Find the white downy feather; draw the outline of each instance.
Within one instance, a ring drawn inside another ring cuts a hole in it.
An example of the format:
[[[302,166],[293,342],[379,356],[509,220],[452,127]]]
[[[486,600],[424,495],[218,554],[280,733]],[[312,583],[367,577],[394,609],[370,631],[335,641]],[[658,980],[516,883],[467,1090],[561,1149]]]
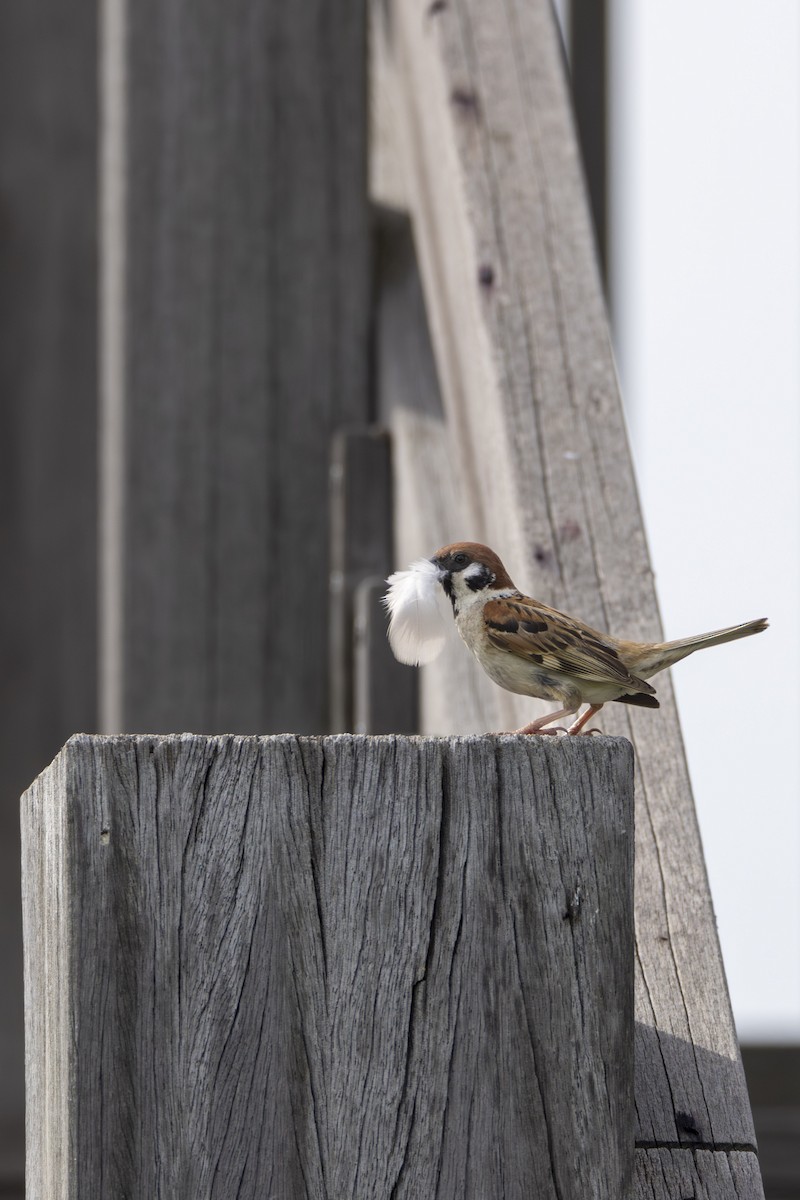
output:
[[[439,582],[438,568],[427,559],[419,559],[406,570],[394,573],[387,581],[389,588],[383,600],[390,616],[388,636],[395,657],[402,663],[416,665],[432,662],[438,655],[444,644],[448,628],[445,611],[446,599]]]

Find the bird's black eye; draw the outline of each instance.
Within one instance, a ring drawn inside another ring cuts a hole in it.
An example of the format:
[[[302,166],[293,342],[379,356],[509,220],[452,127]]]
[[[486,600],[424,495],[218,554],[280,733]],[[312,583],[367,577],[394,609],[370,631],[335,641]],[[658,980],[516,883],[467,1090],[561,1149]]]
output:
[[[467,554],[463,552],[458,552],[453,557],[453,561],[454,565],[461,567],[465,566],[469,562],[469,558]]]

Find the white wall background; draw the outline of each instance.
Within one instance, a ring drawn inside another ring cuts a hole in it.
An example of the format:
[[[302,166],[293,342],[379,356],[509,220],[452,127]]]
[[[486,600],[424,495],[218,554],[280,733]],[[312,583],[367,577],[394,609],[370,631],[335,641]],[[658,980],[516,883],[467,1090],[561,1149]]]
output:
[[[708,650],[679,665],[673,672],[737,1027],[742,1040],[800,1040],[800,527],[800,4],[792,0],[611,0],[612,291],[619,365],[666,634],[675,638],[766,614],[772,628],[758,638]]]

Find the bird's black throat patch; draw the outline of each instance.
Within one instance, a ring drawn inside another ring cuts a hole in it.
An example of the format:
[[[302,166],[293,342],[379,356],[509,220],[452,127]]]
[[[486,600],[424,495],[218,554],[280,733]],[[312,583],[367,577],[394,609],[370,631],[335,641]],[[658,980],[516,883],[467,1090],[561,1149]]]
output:
[[[472,574],[468,575],[465,574],[465,581],[470,589],[474,592],[484,589],[494,581],[495,576],[484,564],[480,564],[479,569]]]
[[[446,595],[447,595],[451,602],[454,612],[456,611],[456,596],[452,581],[452,576],[448,573],[443,575],[441,578],[441,583]]]

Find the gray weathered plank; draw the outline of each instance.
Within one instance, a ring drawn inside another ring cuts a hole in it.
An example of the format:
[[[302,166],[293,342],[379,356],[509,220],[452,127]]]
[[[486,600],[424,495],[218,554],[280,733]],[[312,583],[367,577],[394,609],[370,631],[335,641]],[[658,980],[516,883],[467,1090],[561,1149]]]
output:
[[[96,413],[96,239],[97,195],[96,5],[84,4],[67,11],[54,0],[5,0],[0,6],[0,395],[3,415],[0,436],[0,865],[0,958],[6,966],[0,996],[0,1192],[10,1197],[22,1196],[24,1151],[24,1071],[17,796],[76,728],[96,728]]]
[[[458,468],[457,450],[443,411],[409,218],[406,214],[384,207],[378,212],[376,245],[375,382],[379,419],[391,430],[395,527],[394,534],[396,563],[404,565],[446,543],[466,537],[469,532],[463,517],[465,480]],[[462,732],[482,732],[493,728],[510,729],[520,724],[511,695],[499,692],[454,637],[433,666],[420,669],[420,727],[427,732],[455,731],[456,721]]]
[[[75,737],[23,798],[28,1064],[28,1200],[75,1200],[83,1196],[377,1199],[381,1197],[593,1197],[620,1200],[632,1171],[632,760],[628,743],[602,738],[566,744],[520,738],[208,738]]]
[[[364,0],[352,0],[335,10],[320,0],[293,6],[218,0],[107,0],[104,11],[103,288],[103,723],[108,730],[218,729],[323,731],[327,726],[328,478],[329,435],[339,424],[366,419],[370,274],[366,182]]]
[[[405,169],[382,172],[407,188],[445,420],[434,428],[439,442],[437,491],[454,497],[460,536],[488,541],[498,550],[518,583],[542,599],[622,636],[652,638],[660,636],[659,616],[628,450],[557,30],[547,0],[467,0],[460,4],[392,3],[376,60],[384,76],[376,92],[394,89],[394,152]],[[637,919],[637,1138],[644,1144],[676,1145],[682,1141],[679,1113],[689,1114],[705,1144],[755,1147],[752,1122],[730,1008],[670,681],[661,678],[659,713],[605,710],[605,731],[628,733],[637,749],[636,915]],[[426,669],[442,700],[435,709],[438,733],[508,727],[509,703],[516,724],[535,715],[534,703],[480,694],[480,707],[457,684],[451,659]],[[393,429],[398,462],[408,451],[398,444],[415,379],[394,356],[391,384],[398,417],[383,416]],[[418,519],[399,513],[400,526]],[[434,549],[420,544],[413,555]]]

